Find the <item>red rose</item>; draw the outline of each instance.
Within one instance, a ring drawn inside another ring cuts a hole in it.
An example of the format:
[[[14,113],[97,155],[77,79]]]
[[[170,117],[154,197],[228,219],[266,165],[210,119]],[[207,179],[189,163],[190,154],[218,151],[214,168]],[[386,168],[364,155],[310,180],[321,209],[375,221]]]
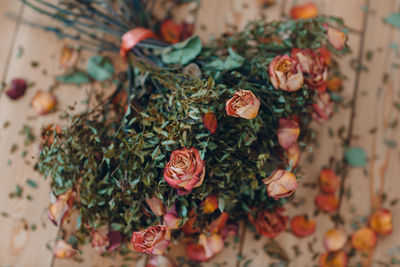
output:
[[[282,56],[278,55],[272,61],[269,66],[269,73],[272,85],[277,89],[279,89],[290,92],[299,90],[302,86],[304,82],[304,79],[299,62],[294,58],[290,57],[287,55]]]
[[[195,187],[199,187],[203,182],[205,174],[205,163],[201,158],[198,150],[194,148],[187,149],[183,148],[184,149],[172,151],[169,162],[166,165],[164,169],[164,178],[168,184],[172,187],[179,189],[183,189],[189,192]]]
[[[263,180],[263,181],[267,188],[267,192],[269,196],[278,199],[283,197],[287,197],[293,194],[296,189],[298,185],[297,180],[293,173],[283,170],[275,170],[268,178]]]
[[[323,58],[323,57],[319,55],[315,52],[309,48],[305,49],[300,49],[296,48],[292,50],[292,56],[298,60],[301,66],[304,76],[306,82],[310,88],[319,92],[324,92],[327,87],[328,71],[328,67]]]
[[[260,101],[258,99],[251,91],[247,90],[238,90],[226,103],[225,108],[228,116],[241,117],[239,118],[251,119],[257,116],[260,105]]]
[[[164,225],[159,225],[155,226],[151,226],[148,228],[138,232],[133,232],[131,240],[134,249],[139,252],[147,254],[160,255],[164,253],[168,246],[170,242],[170,231],[168,227]]]
[[[256,229],[258,233],[262,235],[270,238],[274,238],[286,229],[287,217],[280,213],[281,209],[278,208],[271,212],[266,210],[257,212],[255,220],[250,213],[249,219]]]

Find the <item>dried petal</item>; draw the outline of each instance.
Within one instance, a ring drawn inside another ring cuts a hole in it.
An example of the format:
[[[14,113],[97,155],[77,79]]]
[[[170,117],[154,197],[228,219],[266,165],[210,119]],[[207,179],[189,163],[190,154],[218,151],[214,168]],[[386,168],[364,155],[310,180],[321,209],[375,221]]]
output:
[[[148,261],[148,262],[145,267],[174,267],[176,266],[173,261],[169,258],[163,255],[150,255]]]
[[[182,219],[173,214],[165,214],[163,217],[164,222],[166,226],[167,226],[171,229],[178,229],[180,227],[182,220]]]
[[[194,227],[195,222],[197,218],[197,216],[192,209],[189,213],[189,216],[190,218],[185,224],[182,228],[183,233],[187,235],[198,233],[200,230]]]
[[[342,81],[338,76],[334,76],[327,80],[327,86],[328,90],[332,91],[334,92],[339,90],[342,86]]]
[[[298,237],[305,237],[311,235],[315,232],[316,226],[316,222],[308,219],[305,215],[298,215],[294,217],[293,217],[291,221],[291,227],[293,234],[297,236]]]
[[[79,54],[78,50],[68,46],[64,46],[61,51],[60,64],[63,68],[70,68],[74,66],[78,60],[79,56]]]
[[[287,197],[293,194],[296,189],[298,185],[297,180],[293,173],[287,171],[281,170],[275,170],[268,178],[263,180],[263,181],[267,188],[267,192],[269,196],[278,199],[283,197]]]
[[[286,150],[287,158],[287,162],[290,167],[295,168],[297,167],[300,160],[300,155],[301,155],[299,146],[296,142],[294,145],[290,146],[290,148]]]
[[[338,50],[342,50],[343,49],[347,38],[344,32],[341,31],[325,25],[325,27],[327,31],[327,35],[328,41],[334,48]]]
[[[253,214],[249,213],[249,219],[251,223],[255,226],[257,233],[266,237],[273,238],[277,236],[281,233],[286,229],[287,217],[281,214],[282,209],[278,208],[272,212],[265,210],[257,212],[255,219],[252,215]]]
[[[330,50],[329,50],[325,47],[321,47],[323,48],[319,48],[317,52],[321,56],[324,61],[328,66],[331,65],[332,61],[332,56]]]
[[[392,219],[392,215],[390,211],[386,209],[381,209],[381,210],[374,212],[371,216],[369,220],[369,227],[377,233],[383,235],[389,235],[391,234],[393,230]]]
[[[155,215],[160,217],[161,216],[165,214],[165,208],[161,200],[155,196],[151,197],[153,198],[146,198],[146,202],[150,207],[150,208]]]
[[[91,231],[91,235],[92,239],[91,241],[92,247],[96,250],[101,254],[103,254],[107,249],[107,248],[110,244],[108,237],[108,226],[103,226],[98,229],[94,230]]]
[[[323,244],[327,251],[331,252],[341,250],[344,246],[346,243],[348,239],[346,234],[341,230],[337,229],[329,229],[325,234],[323,240]]]
[[[219,233],[224,229],[226,224],[229,217],[229,214],[225,212],[222,212],[220,216],[211,223],[209,227],[209,232],[212,233]]]
[[[122,41],[120,51],[120,56],[124,58],[125,58],[128,52],[140,42],[146,39],[152,38],[156,38],[156,35],[150,30],[145,28],[139,27],[137,27],[125,33],[122,37]]]
[[[205,114],[202,116],[202,120],[204,127],[211,133],[209,134],[213,134],[216,132],[217,128],[217,119],[214,113],[210,112]]]
[[[313,119],[319,123],[322,123],[326,121],[332,116],[334,111],[333,108],[333,104],[329,95],[327,92],[324,92],[319,94],[315,104],[313,104],[313,110],[312,115]]]
[[[339,202],[336,196],[329,194],[323,194],[321,193],[317,195],[315,199],[315,203],[318,209],[319,209],[326,212],[335,212],[339,204]]]
[[[61,258],[65,259],[70,258],[77,254],[78,252],[77,250],[72,247],[72,245],[63,240],[58,240],[56,243],[54,248],[53,249],[53,253],[56,258]]]
[[[325,168],[320,172],[319,179],[319,183],[321,190],[325,193],[330,194],[336,192],[336,191],[339,187],[340,183],[340,181],[333,170],[329,168]]]
[[[212,235],[207,237],[205,234],[200,234],[198,244],[192,243],[189,244],[186,249],[188,257],[192,260],[202,262],[208,261],[209,260],[222,251],[224,244],[222,237],[216,234],[212,234]]]
[[[202,206],[203,204],[203,212],[206,214],[210,214],[214,212],[214,211],[218,209],[218,199],[216,195],[210,195],[203,201]]]
[[[377,234],[371,229],[367,227],[365,227],[358,230],[352,235],[351,240],[352,247],[359,251],[368,251],[375,247],[375,246],[377,242]]]
[[[348,262],[348,258],[345,252],[341,251],[337,251],[339,252],[326,252],[321,254],[320,256],[319,263],[319,267],[346,267]]]
[[[290,14],[293,19],[307,19],[315,17],[318,15],[318,10],[317,6],[313,3],[305,3],[307,4],[293,6],[291,10],[290,9]]]
[[[285,118],[281,118],[280,120],[279,118],[279,128],[277,133],[279,144],[286,150],[288,149],[296,143],[300,133],[300,127],[298,122],[297,121]]]
[[[49,219],[57,226],[60,226],[66,217],[69,211],[71,206],[72,206],[75,194],[72,190],[69,190],[63,194],[59,195],[56,199],[53,195],[52,203],[51,203],[49,208],[48,215]]]
[[[57,101],[56,97],[49,92],[41,91],[43,90],[38,90],[32,100],[32,105],[33,107],[39,115],[44,115],[52,111],[55,107],[57,103]]]
[[[11,99],[14,100],[16,100],[23,96],[25,93],[27,88],[27,84],[25,79],[17,78],[12,80],[10,88],[6,91],[7,96]]]

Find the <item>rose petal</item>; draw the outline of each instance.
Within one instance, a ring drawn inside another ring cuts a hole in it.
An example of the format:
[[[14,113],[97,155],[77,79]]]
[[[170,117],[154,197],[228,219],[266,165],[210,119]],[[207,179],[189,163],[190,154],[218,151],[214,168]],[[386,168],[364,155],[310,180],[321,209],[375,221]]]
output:
[[[209,227],[209,232],[212,233],[218,233],[222,230],[223,230],[226,224],[229,217],[229,214],[225,212],[222,212],[220,216],[211,223]]]
[[[348,262],[348,258],[345,252],[341,251],[337,251],[339,252],[326,252],[321,254],[320,256],[319,263],[319,267],[346,267]]]
[[[392,219],[392,215],[390,211],[386,209],[382,209],[377,211],[372,214],[369,220],[369,227],[377,233],[383,235],[389,235],[392,233],[393,229]]]
[[[107,248],[107,252],[111,252],[118,248],[121,245],[122,241],[122,237],[121,233],[117,231],[112,230],[110,230],[107,236],[110,244],[109,245]]]
[[[205,262],[208,260],[209,260],[206,256],[205,248],[200,244],[193,243],[189,243],[186,248],[186,252],[189,259],[193,261],[204,262]]]
[[[173,261],[169,258],[163,255],[152,255],[150,256],[149,257],[148,262],[145,267],[174,267],[176,266]]]
[[[212,134],[213,134],[216,132],[217,128],[217,119],[214,113],[210,112],[205,114],[202,116],[202,121],[205,128]]]
[[[277,199],[284,197],[287,197],[293,194],[296,189],[298,185],[297,180],[293,173],[287,171],[281,170],[277,170],[271,174],[271,176],[266,179],[263,180],[263,181],[267,188],[267,192],[270,197],[275,197],[273,198]]]
[[[328,90],[332,91],[334,92],[339,90],[342,86],[342,80],[337,76],[332,76],[327,82],[327,86]]]
[[[203,206],[203,212],[206,214],[210,214],[214,212],[214,211],[218,209],[218,199],[216,195],[210,195],[204,200],[202,204]]]
[[[6,91],[7,96],[11,99],[14,100],[16,100],[23,96],[25,93],[27,88],[27,84],[25,79],[17,78],[12,80],[10,88]]]
[[[305,3],[307,4],[293,6],[291,10],[290,9],[290,14],[293,19],[307,19],[315,17],[318,15],[318,10],[317,6],[313,3]]]
[[[305,237],[311,235],[315,232],[316,226],[316,222],[308,219],[306,216],[302,215],[298,215],[294,217],[293,217],[291,221],[291,227],[293,234],[297,236],[298,237]]]
[[[325,168],[320,172],[319,179],[319,183],[321,190],[325,193],[330,194],[336,192],[340,185],[340,181],[333,170],[329,168]]]
[[[71,47],[67,46],[64,46],[61,51],[60,64],[63,68],[71,68],[75,65],[78,60],[79,56],[79,52],[75,49]]]
[[[249,213],[249,219],[251,223],[255,226],[257,233],[266,237],[273,238],[277,236],[281,233],[286,229],[287,217],[281,214],[281,209],[277,208],[272,212],[265,210],[260,211],[256,213],[256,218],[253,218],[252,213]]]
[[[56,258],[63,258],[65,259],[70,258],[77,254],[78,252],[77,250],[72,247],[72,245],[63,240],[58,240],[55,245],[53,249],[53,253]]]
[[[377,242],[377,236],[375,232],[371,229],[367,227],[365,227],[358,230],[352,235],[351,240],[352,247],[359,251],[368,251],[375,247],[375,246]]]
[[[169,43],[173,44],[177,43],[181,41],[182,31],[183,30],[181,25],[176,23],[170,19],[166,19],[161,23],[160,30],[161,36],[163,40]]]
[[[146,202],[150,207],[150,208],[155,215],[160,217],[161,216],[165,214],[165,208],[161,200],[158,198],[154,196],[150,198],[146,198]]]
[[[329,229],[325,234],[323,238],[323,244],[327,251],[331,252],[341,250],[345,245],[348,239],[347,235],[341,230],[337,229]]]
[[[318,209],[319,209],[326,212],[335,212],[339,204],[338,198],[333,195],[329,194],[323,194],[321,193],[317,195],[315,199],[315,203]]]
[[[287,158],[287,162],[290,167],[295,168],[297,167],[300,160],[300,155],[301,155],[299,146],[296,142],[294,145],[290,146],[290,148],[286,150]]]
[[[128,52],[140,42],[146,39],[152,38],[156,38],[155,34],[150,30],[145,28],[139,27],[137,27],[125,33],[122,37],[122,41],[120,51],[120,56],[124,58],[126,57]]]
[[[164,222],[166,226],[167,226],[171,229],[178,229],[180,227],[182,220],[182,219],[178,217],[173,214],[165,214],[163,217]]]
[[[334,48],[338,50],[342,50],[343,49],[347,38],[345,33],[341,31],[325,25],[325,27],[327,31],[327,35],[328,41]]]
[[[49,92],[41,91],[43,90],[38,90],[33,98],[31,103],[33,107],[39,115],[44,115],[52,111],[55,107],[57,103],[57,101],[56,97]]]

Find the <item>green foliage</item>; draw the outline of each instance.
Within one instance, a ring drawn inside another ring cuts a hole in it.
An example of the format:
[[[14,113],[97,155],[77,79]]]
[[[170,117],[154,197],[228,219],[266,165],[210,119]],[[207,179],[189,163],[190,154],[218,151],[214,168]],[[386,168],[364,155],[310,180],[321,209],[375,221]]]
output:
[[[87,65],[87,72],[89,76],[98,81],[104,81],[112,77],[114,73],[114,68],[111,62],[107,57],[99,56],[93,56],[88,60]]]
[[[82,71],[78,70],[67,74],[63,75],[56,76],[56,80],[63,83],[70,83],[78,85],[81,85],[85,83],[89,83],[90,81],[90,79],[87,73],[86,73]]]
[[[367,163],[367,159],[365,151],[360,147],[351,147],[353,148],[348,148],[345,152],[344,157],[348,164],[355,167],[364,167]]]
[[[197,57],[201,51],[202,47],[201,41],[198,36],[195,35],[182,42],[175,44],[164,49],[162,53],[162,61],[167,64],[178,64],[185,65],[189,63]]]

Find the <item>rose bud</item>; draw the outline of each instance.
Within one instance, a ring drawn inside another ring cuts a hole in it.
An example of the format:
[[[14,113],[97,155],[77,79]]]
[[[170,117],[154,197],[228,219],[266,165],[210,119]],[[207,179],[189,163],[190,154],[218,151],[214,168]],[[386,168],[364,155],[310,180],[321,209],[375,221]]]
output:
[[[38,90],[33,98],[31,103],[33,107],[39,115],[44,115],[52,111],[55,107],[57,103],[57,101],[56,97],[49,92],[41,91],[43,90]]]
[[[319,184],[321,189],[324,193],[331,194],[335,192],[339,188],[340,182],[335,173],[332,169],[328,168],[323,168],[325,169],[321,170],[319,177]]]
[[[101,254],[102,254],[108,249],[106,249],[110,244],[110,242],[107,235],[108,235],[108,226],[103,226],[96,230],[92,230],[91,232],[91,236],[92,240],[91,241],[92,247],[96,250]]]
[[[318,15],[318,9],[316,5],[312,3],[305,3],[307,4],[293,6],[290,11],[290,16],[294,19],[307,19],[315,17]]]
[[[344,48],[346,40],[347,37],[346,37],[345,33],[339,30],[333,28],[326,25],[324,25],[325,28],[327,32],[327,36],[329,44],[331,44],[334,48],[338,50],[342,50]]]
[[[367,227],[365,227],[358,230],[352,235],[351,240],[352,247],[359,251],[368,251],[375,247],[375,246],[377,242],[377,234],[371,229]]]
[[[279,56],[278,54],[272,61],[269,66],[269,73],[271,82],[275,89],[279,89],[290,92],[299,90],[302,86],[304,82],[304,77],[299,63],[296,59],[292,58],[287,55]]]
[[[345,252],[343,251],[339,251],[335,252],[327,252],[323,253],[320,255],[319,264],[318,266],[321,267],[346,267],[348,262],[348,258]]]
[[[321,93],[322,92],[326,91],[327,86],[328,72],[328,67],[322,57],[312,50],[308,48],[307,49],[303,49],[294,48],[292,51],[292,57],[296,58],[300,64],[301,68],[303,72],[305,81],[310,88],[317,91]]]
[[[247,119],[251,119],[256,117],[260,106],[260,102],[256,96],[252,92],[248,90],[238,90],[226,103],[225,108],[228,116],[238,117]]]
[[[158,225],[156,226],[151,226],[146,229],[137,232],[133,232],[131,240],[134,249],[138,252],[147,254],[160,255],[164,253],[170,243],[170,231],[168,227],[164,225]]]
[[[313,119],[319,123],[322,123],[326,121],[332,116],[334,111],[333,108],[333,104],[328,93],[324,92],[324,93],[319,94],[315,104],[313,104],[313,110],[312,115]]]
[[[54,125],[55,124],[49,124],[48,126],[44,128],[41,135],[43,144],[47,145],[48,146],[52,145],[54,142],[56,137],[61,135],[61,129],[59,125],[58,124]]]
[[[321,193],[317,195],[315,199],[315,203],[318,209],[327,212],[334,212],[338,208],[339,202],[336,196],[335,196],[331,194],[323,194]]]
[[[203,204],[203,212],[206,214],[210,214],[214,212],[214,211],[218,209],[218,199],[216,195],[210,195],[203,201],[202,206]]]
[[[342,86],[342,81],[338,76],[334,76],[327,81],[327,86],[328,90],[332,91],[334,92],[339,90]]]
[[[347,241],[347,236],[342,230],[336,229],[329,229],[325,234],[323,238],[323,244],[327,251],[331,252],[341,250],[345,245]]]
[[[165,214],[165,208],[161,200],[155,196],[151,197],[153,198],[146,198],[146,202],[149,206],[151,210],[155,215],[160,217],[161,216]]]
[[[182,40],[181,39],[182,30],[182,26],[176,23],[170,19],[165,19],[161,24],[160,29],[160,33],[163,40],[169,43],[173,44],[177,43]]]
[[[23,79],[17,78],[12,80],[10,88],[6,91],[7,96],[11,99],[14,100],[16,100],[23,96],[25,93],[27,88],[27,84],[25,80]]]
[[[392,215],[390,211],[385,209],[383,209],[373,213],[369,220],[369,227],[377,233],[383,235],[389,235],[391,234],[393,230],[392,219]]]
[[[202,116],[202,120],[204,127],[211,133],[209,134],[213,134],[216,132],[217,128],[217,119],[214,113],[210,112],[205,114]]]
[[[224,229],[226,224],[229,217],[229,214],[225,212],[222,212],[220,216],[211,223],[209,227],[209,232],[212,233],[219,233]]]
[[[182,73],[187,75],[191,77],[200,78],[202,77],[202,73],[199,66],[195,63],[191,63],[189,64],[183,68]]]
[[[263,182],[266,186],[268,195],[273,198],[278,199],[283,197],[287,197],[293,194],[296,189],[298,185],[297,180],[293,173],[283,170],[276,170],[266,179],[263,180]]]
[[[293,168],[297,167],[300,159],[300,149],[298,144],[296,142],[295,144],[290,147],[290,148],[286,150],[287,158],[287,164]]]
[[[60,64],[63,68],[69,68],[73,67],[76,63],[78,59],[79,55],[79,53],[76,49],[66,46],[64,46],[61,51]]]
[[[182,228],[183,233],[187,235],[189,235],[197,233],[200,231],[199,229],[194,227],[197,217],[197,216],[192,209],[189,213],[189,217],[190,217],[188,221],[186,222]]]
[[[148,261],[145,267],[174,267],[176,266],[171,259],[163,255],[151,255],[150,257],[149,255]]]
[[[280,118],[282,119],[279,119],[279,128],[277,133],[278,139],[279,144],[281,145],[283,149],[287,150],[288,149],[296,143],[300,133],[300,129],[299,124],[297,121],[284,118]]]
[[[317,50],[318,53],[322,58],[327,65],[330,66],[332,62],[332,58],[330,50],[329,51],[326,47],[322,47]]]
[[[172,187],[190,192],[193,188],[201,186],[203,182],[205,174],[205,162],[201,158],[199,152],[196,148],[185,148],[173,151],[170,157],[169,161],[166,165],[164,169],[164,178],[168,184]]]
[[[216,255],[221,252],[224,247],[224,242],[220,235],[214,234],[208,237],[204,234],[200,234],[198,243],[189,243],[186,249],[187,255],[190,260],[201,262],[205,262],[211,259]]]
[[[298,215],[294,217],[293,217],[290,224],[291,226],[292,233],[298,237],[305,237],[311,235],[315,232],[316,226],[316,222],[307,218],[307,216],[303,215]]]
[[[65,259],[70,258],[77,254],[78,252],[78,250],[74,249],[70,243],[69,245],[66,241],[62,240],[58,240],[55,245],[53,249],[53,253],[56,258],[61,258]]]
[[[73,203],[75,194],[74,193],[71,189],[55,198],[53,194],[52,197],[51,202],[48,213],[48,217],[56,226],[60,226],[63,222],[67,215]]]
[[[277,208],[274,212],[270,212],[266,210],[260,211],[256,214],[256,218],[254,219],[250,212],[249,219],[251,223],[255,226],[257,233],[266,237],[273,238],[277,236],[281,233],[286,229],[287,217],[280,213],[281,209]]]

